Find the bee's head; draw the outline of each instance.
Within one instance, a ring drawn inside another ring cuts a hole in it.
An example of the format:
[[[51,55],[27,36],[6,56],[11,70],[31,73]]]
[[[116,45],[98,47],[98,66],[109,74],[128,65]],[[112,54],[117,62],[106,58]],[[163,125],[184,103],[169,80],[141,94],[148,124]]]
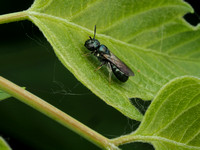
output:
[[[89,36],[90,39],[87,40],[84,45],[88,50],[92,51],[97,50],[97,49],[100,45],[100,43],[96,38],[95,40],[96,30],[96,26],[95,24],[94,31],[94,37],[92,38]]]
[[[100,45],[100,42],[96,39],[89,37],[91,38],[87,40],[84,45],[88,50],[93,51],[97,49]]]

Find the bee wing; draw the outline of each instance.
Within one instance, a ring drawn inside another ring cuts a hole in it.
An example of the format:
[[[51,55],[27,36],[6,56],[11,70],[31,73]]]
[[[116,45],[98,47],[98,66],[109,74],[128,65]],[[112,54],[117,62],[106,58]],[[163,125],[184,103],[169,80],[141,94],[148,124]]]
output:
[[[125,75],[130,76],[134,76],[134,74],[132,70],[124,63],[118,58],[113,54],[110,52],[110,56],[109,54],[103,54],[104,57],[109,61],[115,65],[116,65],[117,68],[119,68],[119,70],[123,72]]]

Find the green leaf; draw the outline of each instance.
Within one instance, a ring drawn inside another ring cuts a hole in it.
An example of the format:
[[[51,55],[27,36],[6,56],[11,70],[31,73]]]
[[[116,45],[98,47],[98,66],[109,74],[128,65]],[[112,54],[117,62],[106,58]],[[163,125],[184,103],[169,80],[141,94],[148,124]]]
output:
[[[11,97],[12,96],[0,90],[0,101]]]
[[[153,101],[146,113],[142,122],[136,132],[128,136],[130,137],[142,140],[143,141],[151,142],[157,150],[184,150],[188,149],[193,150],[200,150],[200,79],[193,77],[180,77],[173,80],[167,84],[161,89],[156,97]]]
[[[0,138],[0,150],[11,150],[11,149],[4,139],[1,137]]]
[[[192,8],[186,3],[180,0],[153,0],[149,1],[143,0],[128,0],[124,1],[120,0],[87,0],[83,1],[77,0],[64,0],[60,1],[54,0],[36,0],[31,8],[27,11],[30,20],[38,26],[53,47],[56,54],[60,60],[74,75],[81,82],[108,104],[112,106],[127,116],[137,120],[142,120],[142,114],[130,103],[129,98],[136,97],[147,100],[151,100],[162,86],[173,78],[183,75],[192,75],[199,76],[200,72],[200,31],[199,27],[192,27],[183,20],[182,16],[188,12],[193,12]],[[110,84],[108,80],[108,70],[104,68],[98,71],[93,71],[99,66],[99,61],[93,56],[88,57],[82,56],[89,51],[84,46],[85,41],[88,39],[88,35],[93,36],[93,29],[95,24],[97,27],[97,33],[96,37],[99,41],[107,46],[110,50],[130,67],[135,73],[135,77],[130,77],[127,83],[121,83],[114,77]]]

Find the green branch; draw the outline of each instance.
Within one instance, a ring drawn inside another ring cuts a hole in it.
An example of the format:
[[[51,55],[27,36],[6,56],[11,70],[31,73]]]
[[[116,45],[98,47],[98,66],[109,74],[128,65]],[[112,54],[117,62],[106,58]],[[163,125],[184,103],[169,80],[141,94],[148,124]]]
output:
[[[27,11],[21,11],[23,12],[9,13],[11,14],[0,15],[0,24],[8,23],[18,21],[24,20],[28,19],[28,15]]]
[[[102,148],[112,150],[117,149],[119,149],[112,144],[111,144],[110,140],[98,133],[86,126],[80,122],[71,117],[65,113],[53,106],[36,96],[22,88],[4,78],[0,76],[0,89],[16,98],[22,102],[30,106],[44,114],[52,119],[56,121],[75,132],[82,136],[93,143]]]

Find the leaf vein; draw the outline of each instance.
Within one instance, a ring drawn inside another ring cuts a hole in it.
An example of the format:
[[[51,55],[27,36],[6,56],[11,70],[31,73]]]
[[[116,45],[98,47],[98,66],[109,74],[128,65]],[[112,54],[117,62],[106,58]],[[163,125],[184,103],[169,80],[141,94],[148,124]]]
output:
[[[200,36],[200,34],[197,36],[193,36],[193,37],[186,40],[185,41],[180,43],[181,44],[176,44],[176,46],[172,47],[165,52],[170,53],[177,48],[181,47],[188,44],[189,43],[193,42],[194,40],[198,40]]]
[[[198,117],[193,121],[191,123],[184,132],[181,138],[180,139],[181,142],[182,140],[186,134],[190,127],[192,127],[196,121],[200,118],[200,116]]]
[[[168,127],[179,118],[182,114],[186,112],[190,109],[196,106],[196,105],[189,107],[180,113],[172,120],[164,126],[161,127],[160,130],[155,131],[158,132],[155,134],[158,134],[162,132],[163,131]],[[176,92],[181,89],[188,87],[192,85],[197,85],[195,84],[189,84],[191,85],[183,86],[180,88],[174,91],[176,91]],[[196,96],[200,94],[200,93],[197,94],[192,97],[194,98],[191,98],[189,102],[191,102]],[[199,105],[200,103],[200,102],[198,103],[196,104]],[[173,93],[174,95],[174,92]]]
[[[71,14],[71,17],[69,17],[69,20],[73,20],[75,17],[80,16],[83,12],[84,14],[84,11],[88,10],[86,9],[92,7],[98,2],[103,0],[97,0],[93,2],[92,2],[88,5],[86,5],[83,9],[83,6],[81,10],[76,12],[77,13]]]
[[[157,7],[153,7],[152,9],[152,7],[149,9],[144,10],[143,8],[144,11],[141,11],[134,14],[128,15],[124,18],[124,17],[118,19],[117,22],[112,23],[109,27],[108,25],[103,31],[102,29],[102,32],[106,32],[104,31],[109,30],[115,26],[120,24],[124,22],[124,21],[139,15],[143,14],[147,14],[151,11],[154,11],[158,9],[167,8],[175,8],[173,7],[178,8],[180,8],[180,5],[164,5],[162,6],[158,5]]]
[[[190,139],[187,141],[185,142],[188,144],[200,134],[200,128],[195,135]]]
[[[151,141],[149,142],[154,141],[159,141],[165,143],[170,144],[184,148],[199,150],[200,150],[200,147],[189,145],[185,144],[187,143],[182,143],[177,141],[171,140],[167,138],[159,136],[153,136],[149,135],[149,136],[136,135],[134,136],[133,137],[133,138],[138,140],[138,141],[140,140]]]
[[[157,108],[155,112],[154,117],[150,124],[147,124],[149,125],[145,127],[147,128],[152,124],[155,122],[156,117],[155,117],[158,113],[159,111],[167,100],[171,100],[168,98],[171,96],[179,90],[192,85],[193,84],[188,84],[187,86],[183,86],[178,88],[169,94],[165,99],[165,100],[162,101],[162,104],[161,102],[158,108]],[[157,132],[160,130],[155,131]],[[160,128],[163,129],[163,128],[164,127]]]

